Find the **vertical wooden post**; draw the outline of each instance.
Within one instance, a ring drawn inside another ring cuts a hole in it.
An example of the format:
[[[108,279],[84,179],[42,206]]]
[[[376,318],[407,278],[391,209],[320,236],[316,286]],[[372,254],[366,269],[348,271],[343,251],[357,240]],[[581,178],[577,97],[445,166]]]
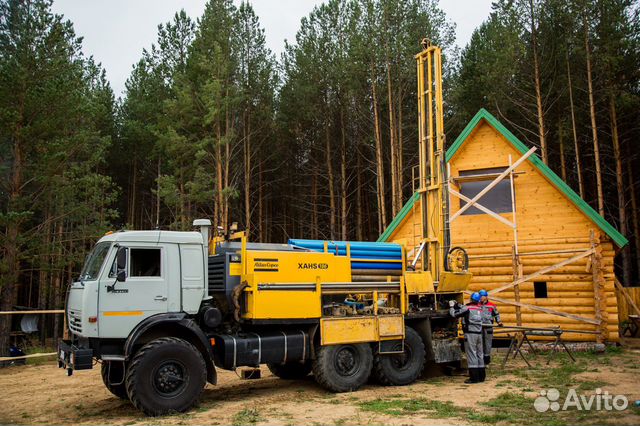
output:
[[[598,331],[597,340],[598,343],[604,343],[608,336],[607,324],[606,295],[604,290],[605,282],[602,264],[602,248],[600,242],[600,235],[591,229],[590,236],[591,248],[595,250],[591,257],[591,264],[594,295],[595,318],[598,322],[597,331]]]
[[[512,254],[513,276],[513,280],[515,281],[522,277],[523,272],[518,253],[515,244],[512,248]],[[521,307],[517,305],[515,309],[516,315],[516,322],[517,326],[522,326]],[[519,285],[517,283],[514,287],[514,294],[516,302],[520,303]]]
[[[514,170],[511,170],[509,178],[510,182],[511,201],[512,205],[513,231],[514,243],[512,247],[513,280],[515,281],[523,277],[523,270],[519,255],[518,236],[517,219],[516,210],[515,193]],[[517,326],[522,326],[521,306],[516,305],[516,322]],[[514,286],[514,297],[516,302],[520,303],[519,283]],[[510,168],[512,165],[512,157],[509,153],[508,159]]]

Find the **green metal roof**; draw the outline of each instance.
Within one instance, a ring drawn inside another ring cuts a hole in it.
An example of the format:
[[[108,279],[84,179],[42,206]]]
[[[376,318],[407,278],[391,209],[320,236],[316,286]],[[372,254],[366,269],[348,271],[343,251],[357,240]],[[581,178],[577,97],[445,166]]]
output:
[[[617,246],[621,248],[628,244],[628,240],[590,206],[536,155],[532,154],[527,160],[533,164],[540,172],[580,210],[604,232],[608,235]],[[515,149],[524,154],[530,149],[522,142],[491,114],[483,108],[477,113],[446,152],[446,162],[450,161],[471,133],[480,123],[483,119],[499,132],[513,145]],[[403,207],[377,241],[381,242],[386,241],[393,233],[411,210],[419,198],[417,192]]]

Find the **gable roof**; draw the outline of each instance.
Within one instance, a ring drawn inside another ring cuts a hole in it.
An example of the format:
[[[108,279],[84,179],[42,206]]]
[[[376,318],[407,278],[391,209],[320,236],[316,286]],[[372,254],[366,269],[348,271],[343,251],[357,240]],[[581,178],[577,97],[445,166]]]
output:
[[[534,165],[543,176],[549,181],[582,212],[604,232],[608,235],[615,244],[621,248],[628,244],[628,240],[600,215],[574,191],[534,153],[526,160]],[[447,163],[452,159],[475,128],[484,120],[496,130],[518,151],[524,155],[530,149],[522,142],[488,111],[482,108],[472,119],[447,151],[445,156]],[[377,241],[382,242],[388,239],[412,209],[415,203],[420,198],[416,192],[403,207],[390,224],[380,236]]]

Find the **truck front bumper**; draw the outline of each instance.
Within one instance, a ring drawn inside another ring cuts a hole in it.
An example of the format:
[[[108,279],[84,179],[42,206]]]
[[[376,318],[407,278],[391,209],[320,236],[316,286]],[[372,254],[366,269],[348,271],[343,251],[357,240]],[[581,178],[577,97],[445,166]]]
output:
[[[69,341],[59,340],[57,349],[58,359],[58,366],[67,370],[68,374],[71,375],[74,370],[92,369],[93,365],[93,351],[91,348],[79,347]]]

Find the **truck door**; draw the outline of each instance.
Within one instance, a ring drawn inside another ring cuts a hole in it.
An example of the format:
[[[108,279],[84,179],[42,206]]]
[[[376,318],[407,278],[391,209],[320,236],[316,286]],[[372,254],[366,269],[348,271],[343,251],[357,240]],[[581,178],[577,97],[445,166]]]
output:
[[[167,266],[167,247],[151,244],[137,243],[125,246],[121,245],[118,249],[121,253],[113,257],[113,263],[107,278],[100,281],[98,330],[101,338],[120,338],[128,336],[134,327],[144,319],[152,315],[168,312],[168,278],[169,272]],[[118,279],[118,269],[120,274],[124,281]]]

